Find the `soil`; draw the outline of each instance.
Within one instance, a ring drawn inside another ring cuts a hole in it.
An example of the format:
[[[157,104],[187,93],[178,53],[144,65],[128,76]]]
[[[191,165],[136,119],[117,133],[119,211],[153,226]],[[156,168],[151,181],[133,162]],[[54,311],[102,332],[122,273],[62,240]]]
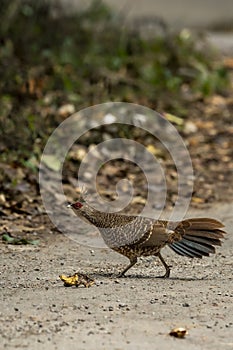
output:
[[[173,266],[170,279],[159,279],[155,277],[164,273],[159,261],[150,258],[142,260],[123,278],[115,278],[116,274],[129,262],[125,258],[114,252],[107,249],[93,249],[79,245],[65,236],[48,230],[36,235],[40,240],[39,246],[0,244],[2,304],[0,315],[1,329],[1,349],[64,349],[68,348],[81,349],[193,349],[233,349],[233,343],[233,279],[232,275],[233,237],[232,233],[233,219],[233,204],[215,205],[205,211],[194,209],[186,216],[208,216],[220,219],[225,223],[228,234],[222,246],[218,248],[216,254],[202,260],[179,257],[168,248],[165,248],[163,253],[168,263]],[[82,287],[65,287],[59,278],[60,274],[71,274],[77,271],[95,279],[96,284],[88,288]],[[173,337],[168,334],[175,327],[185,327],[189,333],[183,339]]]
[[[129,262],[123,257],[107,249],[82,246],[60,233],[50,222],[43,207],[39,193],[36,175],[30,170],[24,173],[21,169],[11,164],[0,164],[1,185],[4,189],[0,195],[0,228],[2,233],[8,235],[8,240],[20,238],[41,242],[34,245],[0,243],[1,287],[2,306],[0,312],[0,349],[64,349],[68,348],[83,349],[191,349],[233,349],[233,276],[233,245],[232,160],[232,97],[225,101],[216,96],[203,106],[206,117],[202,120],[200,112],[193,115],[190,132],[190,119],[184,122],[183,136],[187,142],[195,171],[195,187],[188,217],[208,216],[222,220],[226,227],[228,234],[223,246],[217,248],[217,253],[211,257],[199,260],[180,257],[167,248],[163,249],[166,261],[173,266],[170,279],[156,279],[165,272],[157,260],[150,258],[141,261],[127,273],[125,278],[116,278],[117,273]],[[138,212],[144,204],[143,177],[133,165],[118,162],[117,167],[114,162],[106,165],[99,176],[101,193],[106,197],[110,196],[116,183],[127,175],[138,185],[136,200],[129,211]],[[89,288],[81,287],[65,287],[59,278],[61,274],[69,275],[77,272],[86,274],[97,282]],[[77,196],[74,174],[78,169],[69,165],[64,184],[67,197],[70,201]],[[169,161],[164,159],[169,171],[168,207],[173,205],[176,182],[176,177]],[[168,335],[174,327],[184,327],[189,332],[183,340]],[[12,188],[12,179],[19,179],[18,185]],[[51,197],[56,206],[60,199]],[[81,232],[81,228],[77,226],[77,235]]]

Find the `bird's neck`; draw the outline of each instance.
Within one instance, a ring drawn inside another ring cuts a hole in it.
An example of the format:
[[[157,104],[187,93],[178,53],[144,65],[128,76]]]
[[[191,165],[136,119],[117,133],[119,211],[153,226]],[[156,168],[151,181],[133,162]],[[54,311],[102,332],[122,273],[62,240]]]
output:
[[[92,224],[98,227],[99,225],[103,220],[103,215],[105,215],[105,213],[103,213],[89,206],[84,205],[86,206],[80,211],[79,211],[78,215],[81,217],[83,217]]]

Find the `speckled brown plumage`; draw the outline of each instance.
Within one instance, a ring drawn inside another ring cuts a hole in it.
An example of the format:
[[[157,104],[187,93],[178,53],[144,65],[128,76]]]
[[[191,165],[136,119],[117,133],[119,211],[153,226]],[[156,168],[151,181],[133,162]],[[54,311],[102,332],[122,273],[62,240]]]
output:
[[[163,277],[169,277],[170,273],[170,268],[161,255],[160,251],[166,244],[178,254],[192,258],[201,258],[215,252],[215,245],[221,245],[221,238],[223,238],[225,233],[222,229],[224,227],[222,223],[214,219],[208,218],[187,219],[180,222],[171,222],[133,215],[126,215],[115,213],[107,213],[96,210],[90,206],[81,198],[79,202],[72,204],[71,206],[77,215],[83,218],[98,228],[106,244],[115,251],[125,256],[130,260],[130,264],[118,275],[123,276],[132,266],[136,264],[138,257],[143,257],[153,255],[158,256],[167,271]]]

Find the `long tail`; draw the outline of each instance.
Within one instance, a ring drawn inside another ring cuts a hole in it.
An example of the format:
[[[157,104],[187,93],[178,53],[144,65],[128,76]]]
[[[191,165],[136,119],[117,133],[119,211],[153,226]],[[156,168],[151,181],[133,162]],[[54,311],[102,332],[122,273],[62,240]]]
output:
[[[170,248],[180,255],[189,257],[194,258],[202,258],[202,256],[210,256],[208,255],[215,252],[215,246],[220,246],[222,242],[221,243],[221,238],[224,238],[225,231],[221,230],[224,226],[222,223],[214,219],[204,218],[198,218],[196,219],[188,219],[183,221],[179,223],[175,230],[177,232],[182,236],[181,240],[175,242],[169,245]]]

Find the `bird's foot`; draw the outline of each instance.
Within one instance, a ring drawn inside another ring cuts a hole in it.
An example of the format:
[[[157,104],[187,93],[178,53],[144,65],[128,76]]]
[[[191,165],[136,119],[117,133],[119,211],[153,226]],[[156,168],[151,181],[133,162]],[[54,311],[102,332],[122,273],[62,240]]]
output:
[[[116,278],[120,278],[125,277],[125,275],[122,271],[121,273],[119,273],[116,275],[113,276]]]
[[[161,276],[156,276],[156,278],[165,278],[163,279],[168,278],[170,277],[170,271],[171,271],[169,267],[168,269],[167,269],[165,274]]]

